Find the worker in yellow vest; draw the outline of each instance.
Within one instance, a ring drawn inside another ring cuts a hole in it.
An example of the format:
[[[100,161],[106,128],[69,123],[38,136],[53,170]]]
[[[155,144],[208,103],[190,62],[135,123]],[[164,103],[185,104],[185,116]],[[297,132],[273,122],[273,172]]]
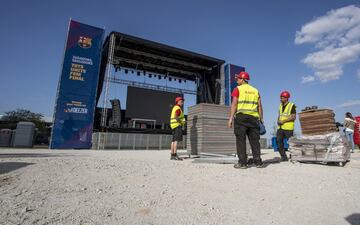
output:
[[[260,141],[260,128],[259,124],[263,121],[263,113],[260,95],[257,89],[248,84],[250,77],[248,73],[243,71],[238,74],[234,75],[238,85],[232,92],[232,102],[230,116],[228,123],[229,128],[234,127],[234,131],[236,138],[236,146],[239,159],[238,163],[233,166],[236,168],[245,169],[248,167],[247,163],[246,140],[246,135],[248,138],[251,146],[254,164],[259,168],[263,167],[263,163],[261,159]]]
[[[284,144],[284,139],[286,138],[288,139],[293,136],[294,127],[294,123],[296,119],[296,107],[294,103],[290,102],[289,103],[290,93],[287,91],[283,91],[280,95],[280,102],[278,120],[277,125],[278,123],[277,138],[278,150],[280,154],[281,158],[281,161],[288,161],[288,158],[285,151]]]
[[[170,126],[172,130],[171,154],[170,160],[182,160],[177,154],[177,146],[179,141],[180,143],[183,139],[183,133],[182,129],[185,124],[185,117],[182,109],[184,102],[184,101],[183,97],[177,97],[175,100],[175,105],[172,109],[170,119]]]

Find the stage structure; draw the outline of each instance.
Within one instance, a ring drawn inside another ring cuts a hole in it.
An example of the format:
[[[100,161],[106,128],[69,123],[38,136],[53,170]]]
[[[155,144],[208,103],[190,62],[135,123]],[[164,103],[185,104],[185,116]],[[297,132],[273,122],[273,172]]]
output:
[[[184,140],[178,147],[183,148],[188,145],[188,151],[202,153],[221,154],[231,154],[235,151],[231,146],[233,136],[232,131],[224,127],[221,137],[228,142],[222,144],[226,151],[219,148],[211,149],[207,147],[214,139],[219,137],[218,128],[211,134],[207,132],[210,125],[225,126],[224,122],[227,118],[232,90],[236,85],[234,75],[246,68],[230,64],[223,66],[226,61],[117,32],[111,32],[103,43],[105,30],[71,20],[69,24],[68,38],[66,42],[62,72],[60,77],[54,113],[54,125],[52,131],[50,149],[86,149],[90,148],[99,149],[161,149],[168,148],[171,142],[170,113],[175,97],[189,95],[196,96],[196,106],[189,108],[188,124],[184,131]],[[122,96],[115,96],[109,99],[109,91],[114,87],[109,84],[121,84],[127,86],[127,100]],[[144,76],[143,83],[139,77],[131,77],[115,76],[119,70],[124,74],[131,73],[140,76]],[[146,76],[157,80],[146,83]],[[209,140],[197,137],[214,137]],[[126,110],[121,108],[126,100]]]
[[[128,86],[155,90],[182,94],[195,94],[197,104],[201,103],[218,104],[224,104],[225,100],[225,94],[224,87],[225,83],[224,66],[225,61],[223,60],[207,56],[181,49],[136,37],[117,32],[111,32],[105,41],[103,47],[102,60],[100,70],[100,76],[96,102],[100,100],[102,94],[101,133],[106,132],[109,125],[107,121],[108,116],[107,114],[110,103],[109,94],[109,87],[110,83],[124,84]],[[192,81],[196,83],[196,90],[184,90],[184,89],[131,81],[113,76],[112,71],[121,68],[143,75],[147,74],[151,77],[151,74],[159,76],[163,79],[185,81]],[[103,143],[98,143],[97,149],[104,149]],[[101,140],[100,136],[97,140]]]
[[[220,104],[221,94],[221,81],[222,67],[225,61],[185,50],[147,40],[117,32],[112,32],[106,39],[103,52],[100,75],[100,79],[97,96],[98,101],[104,85],[105,97],[108,85],[111,82],[136,86],[135,82],[131,82],[124,80],[114,78],[111,76],[111,67],[120,67],[132,69],[138,72],[144,72],[164,75],[164,78],[171,79],[175,79],[188,80],[197,82],[197,103],[205,103]],[[169,88],[170,92],[182,92],[179,90]]]

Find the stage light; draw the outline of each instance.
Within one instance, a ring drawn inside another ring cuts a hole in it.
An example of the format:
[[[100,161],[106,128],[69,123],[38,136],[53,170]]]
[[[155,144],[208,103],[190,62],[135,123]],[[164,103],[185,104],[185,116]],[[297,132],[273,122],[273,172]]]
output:
[[[162,79],[160,75],[158,75],[158,79],[161,80]]]
[[[155,73],[154,75],[155,79],[157,76]]]
[[[172,79],[173,78],[169,77],[169,81],[172,81]]]
[[[182,81],[181,79],[178,80],[180,84]]]
[[[184,83],[186,83],[186,80],[184,80]]]
[[[132,69],[131,71],[132,75],[134,72]]]
[[[125,74],[129,73],[128,72],[127,68],[126,70],[125,68]]]
[[[138,76],[140,76],[140,72],[138,70],[137,75]]]
[[[148,74],[148,77],[151,78],[152,76],[152,74]]]

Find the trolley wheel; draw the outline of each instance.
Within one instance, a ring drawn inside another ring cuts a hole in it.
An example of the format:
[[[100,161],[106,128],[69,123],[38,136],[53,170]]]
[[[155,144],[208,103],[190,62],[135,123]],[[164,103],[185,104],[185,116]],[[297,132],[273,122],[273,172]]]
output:
[[[345,162],[340,162],[338,163],[340,167],[344,167],[345,166]]]

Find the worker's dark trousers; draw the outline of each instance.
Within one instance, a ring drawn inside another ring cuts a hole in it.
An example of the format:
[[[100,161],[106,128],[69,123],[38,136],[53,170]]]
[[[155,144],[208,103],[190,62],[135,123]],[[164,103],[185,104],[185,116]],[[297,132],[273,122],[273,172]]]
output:
[[[282,158],[287,158],[284,147],[284,138],[286,138],[288,139],[293,136],[293,130],[288,130],[278,129],[277,132],[277,138],[278,150]]]
[[[259,143],[260,135],[258,119],[252,116],[239,113],[236,116],[234,123],[234,131],[236,138],[236,142],[237,152],[239,159],[239,163],[245,164],[247,163],[246,142],[246,135],[248,137],[252,151],[253,158],[255,163],[261,163],[260,150],[260,141]]]

